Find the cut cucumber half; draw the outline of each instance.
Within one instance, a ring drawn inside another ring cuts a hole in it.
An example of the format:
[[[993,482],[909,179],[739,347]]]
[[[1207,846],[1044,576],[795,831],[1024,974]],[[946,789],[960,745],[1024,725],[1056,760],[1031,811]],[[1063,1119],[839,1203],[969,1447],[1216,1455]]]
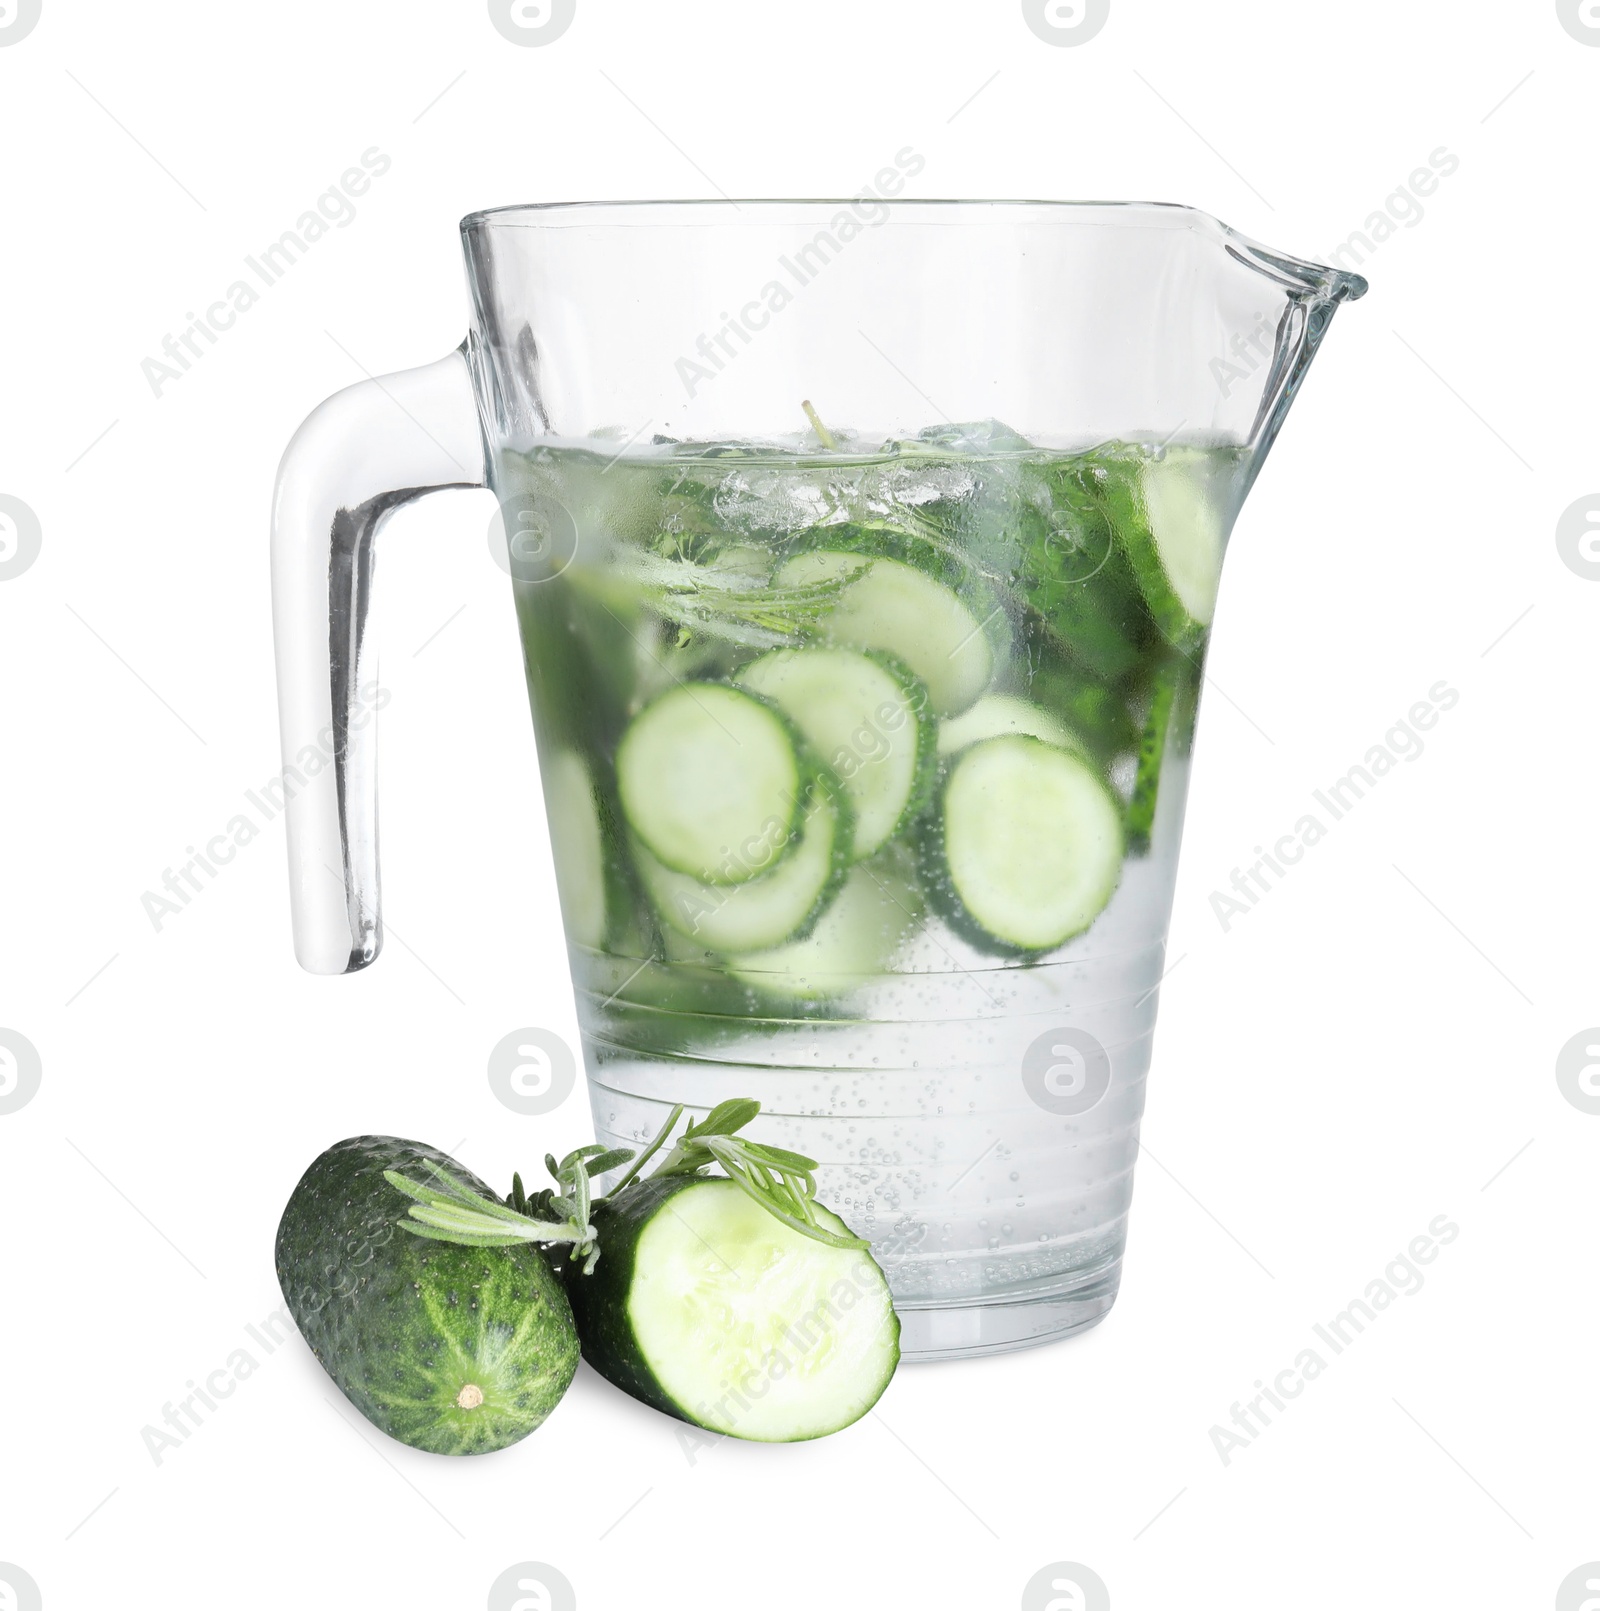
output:
[[[713,1432],[764,1442],[799,1442],[837,1432],[862,1417],[881,1397],[899,1360],[899,1325],[883,1273],[865,1250],[830,1247],[793,1230],[748,1196],[732,1180],[703,1177],[644,1180],[594,1208],[593,1221],[604,1251],[590,1276],[568,1260],[562,1262],[584,1357],[591,1367],[623,1390],[670,1415]],[[819,1205],[816,1219],[829,1231],[850,1235],[842,1220]]]
[[[622,811],[631,831],[661,866],[702,881],[736,885],[770,871],[791,839],[802,797],[802,767],[792,729],[773,708],[743,691],[715,683],[682,683],[659,696],[634,718],[617,746],[616,771]]]
[[[926,686],[934,709],[938,715],[954,715],[969,707],[987,687],[994,669],[994,654],[983,627],[955,592],[909,565],[891,558],[864,559],[858,554],[828,549],[804,552],[787,560],[776,575],[780,585],[804,586],[860,572],[846,585],[822,625],[829,640],[859,649],[884,651],[901,659]]]
[[[820,913],[850,863],[850,815],[838,785],[820,775],[812,782],[798,827],[790,829],[792,844],[783,846],[783,859],[769,872],[738,885],[708,883],[664,866],[642,843],[635,846],[635,863],[652,902],[666,923],[709,950],[725,952],[764,950],[803,936]]]
[[[854,866],[835,899],[805,938],[772,950],[730,957],[725,962],[731,975],[758,989],[806,1002],[826,1001],[849,993],[880,977],[905,939],[916,929],[925,907],[906,857],[895,848],[872,861]]]
[[[600,947],[607,929],[607,870],[603,830],[592,779],[585,761],[572,750],[556,754],[542,772],[555,875],[568,944],[592,949]]]
[[[947,757],[977,741],[1009,734],[1031,736],[1062,749],[1080,750],[1082,746],[1067,726],[1042,707],[1012,695],[990,694],[984,696],[967,711],[940,724],[937,747],[940,757]]]
[[[1034,952],[1052,949],[1087,929],[1108,903],[1120,879],[1124,845],[1120,807],[1093,766],[1081,756],[1029,736],[1011,735],[983,740],[960,753],[945,781],[938,845],[948,891],[968,921],[962,925],[977,941],[1005,951]]]
[[[774,651],[749,664],[737,675],[737,683],[773,702],[792,719],[809,746],[842,783],[854,816],[853,854],[859,861],[874,854],[918,807],[933,736],[925,688],[908,671],[882,659],[842,647]]]
[[[1213,618],[1228,527],[1227,513],[1217,495],[1207,455],[1194,449],[1170,448],[1160,458],[1146,458],[1107,479],[1106,501],[1146,603],[1163,637],[1174,646],[1185,650],[1201,641]]]

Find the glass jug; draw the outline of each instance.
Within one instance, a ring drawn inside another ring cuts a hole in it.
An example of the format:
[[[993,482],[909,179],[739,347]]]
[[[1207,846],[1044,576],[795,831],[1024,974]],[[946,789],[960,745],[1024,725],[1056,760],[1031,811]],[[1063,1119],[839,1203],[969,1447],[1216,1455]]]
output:
[[[1118,1285],[1207,638],[1227,534],[1338,304],[1366,291],[1361,278],[1264,250],[1201,212],[1168,205],[854,200],[551,205],[494,209],[462,222],[473,321],[462,348],[433,365],[352,386],[319,406],[289,445],[274,498],[273,584],[296,954],[315,973],[362,969],[381,948],[371,616],[375,541],[388,511],[439,487],[492,486],[501,503],[597,1139],[637,1147],[680,1101],[696,1114],[733,1095],[762,1102],[753,1135],[817,1159],[820,1196],[871,1242],[897,1297],[907,1358],[946,1357],[1044,1342],[1103,1318]],[[320,741],[335,765],[302,777],[296,758]]]

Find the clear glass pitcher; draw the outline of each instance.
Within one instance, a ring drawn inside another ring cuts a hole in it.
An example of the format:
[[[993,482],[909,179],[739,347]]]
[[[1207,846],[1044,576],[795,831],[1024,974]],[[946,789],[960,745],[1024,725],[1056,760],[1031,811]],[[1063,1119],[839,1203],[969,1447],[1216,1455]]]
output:
[[[273,579],[296,953],[312,972],[353,972],[381,947],[371,613],[375,540],[388,511],[435,488],[490,485],[500,497],[597,1138],[637,1146],[678,1101],[699,1112],[732,1095],[761,1100],[756,1135],[818,1159],[821,1197],[872,1242],[896,1293],[908,1357],[950,1356],[1043,1342],[1101,1319],[1117,1289],[1206,645],[1227,534],[1339,302],[1365,292],[1361,278],[1264,250],[1199,211],[1162,205],[855,200],[522,206],[472,215],[462,226],[474,318],[462,349],[433,365],[353,386],[322,404],[289,445],[275,497]],[[331,769],[301,772],[306,747],[334,751]]]

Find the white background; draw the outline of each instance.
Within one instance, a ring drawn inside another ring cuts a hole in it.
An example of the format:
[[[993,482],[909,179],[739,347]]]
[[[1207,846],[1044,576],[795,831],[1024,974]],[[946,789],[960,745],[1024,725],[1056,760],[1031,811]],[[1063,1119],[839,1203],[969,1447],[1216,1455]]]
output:
[[[1561,1097],[1556,1054],[1599,1016],[1593,939],[1595,582],[1561,563],[1555,525],[1595,485],[1594,138],[1600,52],[1565,32],[1552,3],[1295,7],[1268,0],[1116,0],[1097,39],[1057,49],[1029,32],[1017,4],[581,0],[567,35],[540,49],[508,44],[478,4],[45,2],[40,26],[0,54],[0,488],[38,513],[43,553],[0,593],[0,1026],[29,1037],[44,1063],[38,1096],[0,1119],[0,1558],[27,1569],[49,1607],[480,1606],[510,1563],[556,1563],[588,1611],[692,1604],[1011,1607],[1046,1562],[1088,1562],[1117,1607],[1554,1606],[1560,1581],[1600,1553],[1594,1232],[1600,1123]],[[270,1252],[284,1198],[321,1147],[361,1130],[428,1137],[494,1181],[589,1138],[582,1095],[545,1120],[510,1115],[486,1084],[488,1049],[523,1024],[576,1038],[508,590],[487,554],[488,493],[445,495],[399,516],[380,564],[387,953],[359,978],[313,979],[292,962],[279,824],[158,933],[139,904],[278,767],[266,559],[268,496],[283,444],[318,399],[356,379],[442,356],[466,327],[455,221],[476,207],[551,198],[848,194],[907,144],[928,158],[913,194],[1184,200],[1281,249],[1321,258],[1445,146],[1461,166],[1366,262],[1372,295],[1342,311],[1236,533],[1217,625],[1122,1298],[1106,1324],[1077,1341],[1025,1354],[903,1371],[872,1418],[817,1445],[701,1447],[584,1371],[547,1427],[507,1454],[452,1463],[392,1445],[358,1419],[294,1338],[157,1467],[140,1436],[279,1304]],[[139,364],[374,145],[393,169],[183,380],[154,397]],[[1461,701],[1284,882],[1225,934],[1208,899],[1442,678]],[[1460,1237],[1274,1424],[1224,1466],[1208,1435],[1441,1213]]]

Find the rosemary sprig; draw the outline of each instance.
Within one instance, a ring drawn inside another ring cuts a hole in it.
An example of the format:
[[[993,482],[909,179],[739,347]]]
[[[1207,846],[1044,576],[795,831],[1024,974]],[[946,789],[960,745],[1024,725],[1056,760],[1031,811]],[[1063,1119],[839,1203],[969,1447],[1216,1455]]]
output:
[[[389,1184],[413,1201],[400,1227],[421,1237],[470,1246],[509,1246],[519,1243],[570,1244],[572,1261],[582,1260],[585,1275],[592,1271],[601,1253],[591,1216],[595,1202],[615,1200],[640,1180],[644,1164],[665,1146],[684,1110],[676,1105],[659,1132],[641,1153],[589,1144],[559,1160],[548,1154],[544,1162],[557,1185],[527,1195],[519,1173],[505,1204],[476,1192],[434,1162],[426,1163],[434,1183],[416,1182],[392,1170],[384,1173]],[[716,1105],[702,1120],[690,1124],[648,1179],[701,1175],[716,1166],[762,1208],[801,1234],[831,1247],[864,1249],[869,1243],[830,1231],[817,1221],[814,1159],[737,1135],[759,1114],[760,1104],[750,1099],[732,1099]],[[631,1165],[609,1194],[594,1199],[590,1181],[632,1159]]]
[[[654,554],[636,553],[627,562],[628,577],[656,614],[684,630],[701,632],[751,647],[777,647],[797,643],[831,613],[844,589],[865,571],[868,561],[837,576],[793,586],[772,585],[766,578],[727,568]]]

